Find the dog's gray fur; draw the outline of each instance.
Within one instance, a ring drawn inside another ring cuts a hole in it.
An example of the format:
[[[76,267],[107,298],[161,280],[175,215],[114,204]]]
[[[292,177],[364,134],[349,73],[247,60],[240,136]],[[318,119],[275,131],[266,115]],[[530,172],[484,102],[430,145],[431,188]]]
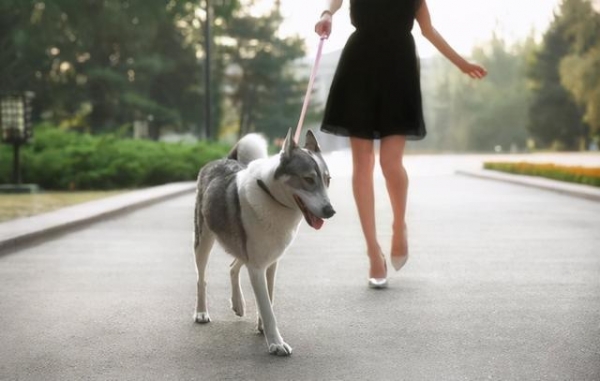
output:
[[[266,141],[258,135],[250,134],[239,141],[227,158],[209,163],[199,172],[195,213],[195,227],[194,246],[198,278],[198,292],[195,321],[199,323],[210,323],[206,300],[205,269],[211,249],[216,239],[226,251],[235,257],[230,270],[232,289],[231,306],[237,315],[243,316],[245,305],[239,279],[239,271],[245,264],[253,288],[259,313],[258,329],[264,333],[270,353],[278,355],[290,355],[292,350],[279,333],[272,307],[275,275],[278,261],[293,240],[303,216],[312,227],[320,229],[324,218],[330,218],[335,213],[327,195],[329,172],[316,139],[312,132],[308,130],[304,148],[298,147],[292,138],[289,130],[281,154],[268,158]]]

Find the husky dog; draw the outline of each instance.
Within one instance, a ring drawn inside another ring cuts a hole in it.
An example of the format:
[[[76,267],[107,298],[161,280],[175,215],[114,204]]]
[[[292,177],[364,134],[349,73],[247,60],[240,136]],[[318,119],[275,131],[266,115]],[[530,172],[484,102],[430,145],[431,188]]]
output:
[[[205,271],[210,251],[216,239],[227,252],[235,257],[230,269],[232,290],[231,303],[233,311],[239,316],[244,316],[245,303],[240,284],[239,272],[242,266],[246,265],[258,308],[258,329],[265,335],[269,353],[287,357],[293,350],[283,339],[278,330],[272,307],[275,276],[278,261],[293,240],[303,217],[312,228],[321,229],[325,218],[331,218],[335,213],[327,194],[330,178],[328,168],[322,156],[317,140],[311,131],[307,131],[305,147],[301,149],[292,139],[290,130],[279,155],[268,157],[266,141],[260,135],[250,134],[240,140],[226,158],[209,163],[199,172],[195,213],[195,232],[194,247],[198,278],[196,311],[194,316],[196,323],[207,323],[211,321],[207,309]]]

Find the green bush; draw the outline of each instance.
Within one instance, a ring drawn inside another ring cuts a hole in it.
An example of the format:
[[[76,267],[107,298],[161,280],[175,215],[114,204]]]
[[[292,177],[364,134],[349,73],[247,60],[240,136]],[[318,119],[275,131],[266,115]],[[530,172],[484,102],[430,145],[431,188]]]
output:
[[[42,126],[35,129],[35,138],[29,143],[21,148],[22,177],[23,183],[34,183],[47,190],[66,190],[71,189],[88,190],[129,189],[158,185],[171,182],[195,180],[199,169],[208,162],[226,155],[230,147],[217,143],[199,142],[194,144],[188,143],[169,143],[121,138],[115,135],[105,135],[97,136],[65,131],[47,126]],[[10,183],[12,175],[12,147],[8,145],[0,145],[0,183]]]

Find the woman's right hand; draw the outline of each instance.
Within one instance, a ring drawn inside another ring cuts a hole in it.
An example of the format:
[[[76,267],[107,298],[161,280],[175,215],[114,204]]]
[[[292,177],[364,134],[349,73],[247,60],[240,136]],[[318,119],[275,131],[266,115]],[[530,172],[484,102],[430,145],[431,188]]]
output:
[[[465,61],[465,62],[460,65],[459,64],[459,69],[465,74],[474,79],[480,79],[484,78],[487,74],[487,70],[483,67],[477,64]]]
[[[330,12],[326,11],[321,16],[320,20],[316,23],[315,27],[315,31],[320,37],[324,38],[328,38],[331,33],[332,27],[332,16]]]

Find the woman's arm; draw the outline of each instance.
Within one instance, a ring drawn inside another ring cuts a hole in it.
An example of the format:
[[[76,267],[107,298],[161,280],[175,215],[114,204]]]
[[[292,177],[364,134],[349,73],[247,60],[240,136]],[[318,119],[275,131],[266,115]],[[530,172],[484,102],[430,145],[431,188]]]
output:
[[[328,7],[320,14],[320,19],[315,26],[315,31],[318,35],[323,37],[327,37],[331,34],[332,24],[332,20],[333,14],[339,10],[342,6],[343,0],[327,0]]]
[[[470,77],[479,79],[484,77],[488,73],[485,69],[479,65],[468,62],[453,49],[437,31],[432,24],[431,19],[426,0],[421,0],[421,4],[417,12],[416,17],[417,22],[418,22],[423,36],[432,43],[437,50],[448,59],[464,73],[470,76]]]

